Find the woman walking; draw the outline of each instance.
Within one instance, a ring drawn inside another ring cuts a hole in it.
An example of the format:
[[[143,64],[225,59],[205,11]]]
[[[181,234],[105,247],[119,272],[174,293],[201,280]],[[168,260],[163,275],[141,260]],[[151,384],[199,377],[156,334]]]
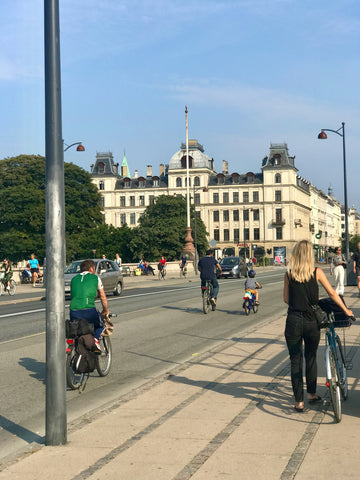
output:
[[[344,255],[341,252],[341,248],[337,247],[335,250],[335,254],[332,258],[330,268],[330,275],[334,274],[335,284],[335,291],[340,295],[344,295],[344,278],[345,274],[346,262]]]
[[[305,239],[297,243],[290,257],[287,273],[284,278],[284,302],[289,305],[285,330],[285,336],[291,363],[291,379],[295,402],[295,411],[304,413],[303,370],[303,356],[305,356],[305,371],[307,391],[307,396],[309,403],[321,402],[321,397],[316,394],[317,380],[317,366],[316,357],[320,334],[315,317],[312,312],[311,305],[317,305],[319,298],[318,281],[323,286],[331,299],[350,317],[354,314],[346,307],[339,296],[331,286],[322,269],[314,267],[313,245]]]

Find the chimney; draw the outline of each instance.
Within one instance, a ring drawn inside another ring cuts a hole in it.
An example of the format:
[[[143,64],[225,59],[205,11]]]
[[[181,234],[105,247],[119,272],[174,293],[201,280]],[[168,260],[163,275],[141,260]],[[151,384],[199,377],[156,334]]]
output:
[[[138,170],[135,170],[134,174],[134,178],[136,178],[137,180],[138,176]]]
[[[147,165],[146,169],[147,173],[147,177],[152,177],[152,167],[151,165]]]
[[[224,175],[228,174],[228,161],[224,160],[222,162],[222,172]]]
[[[159,169],[160,177],[163,176],[164,176],[164,164],[160,164]]]
[[[123,177],[127,177],[127,167],[125,166],[121,166],[121,176]]]

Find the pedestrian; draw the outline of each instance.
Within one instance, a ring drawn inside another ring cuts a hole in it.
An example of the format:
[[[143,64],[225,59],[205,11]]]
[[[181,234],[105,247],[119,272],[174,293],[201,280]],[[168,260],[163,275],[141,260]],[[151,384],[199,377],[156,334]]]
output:
[[[35,288],[39,269],[39,263],[35,256],[32,252],[30,260],[27,262],[31,265],[30,266],[32,277],[32,284]]]
[[[360,297],[360,241],[357,245],[357,249],[353,255],[353,271],[357,276],[357,283],[359,294]]]
[[[118,253],[116,253],[114,261],[120,270],[121,272],[122,268],[122,260]]]
[[[344,279],[345,275],[346,261],[344,256],[341,252],[341,247],[336,247],[334,254],[331,261],[330,268],[330,275],[334,274],[335,284],[335,291],[340,295],[344,295]]]
[[[289,306],[287,314],[285,330],[285,337],[289,353],[291,366],[291,379],[295,402],[295,411],[304,413],[303,370],[303,356],[305,356],[305,372],[308,403],[313,403],[321,401],[321,397],[316,394],[317,380],[317,363],[316,358],[320,335],[316,320],[311,305],[318,305],[319,295],[318,282],[323,286],[331,299],[344,311],[347,316],[353,316],[352,311],[348,309],[330,284],[321,268],[314,268],[314,257],[312,244],[305,239],[296,244],[289,260],[289,264],[284,279],[284,289],[283,294],[284,302]],[[303,342],[305,347],[303,352]]]

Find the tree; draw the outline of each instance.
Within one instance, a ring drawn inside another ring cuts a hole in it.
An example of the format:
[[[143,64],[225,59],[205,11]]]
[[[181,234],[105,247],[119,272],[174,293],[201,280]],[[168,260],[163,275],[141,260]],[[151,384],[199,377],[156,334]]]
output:
[[[0,254],[9,256],[14,262],[28,257],[33,251],[37,257],[41,262],[45,255],[45,158],[38,155],[21,155],[16,157],[0,160]],[[77,165],[64,163],[65,179],[65,206],[66,228],[66,242],[68,255],[72,255],[74,251],[78,251],[81,240],[92,229],[103,223],[100,201],[100,196],[95,185],[91,181],[91,175]]]
[[[139,222],[139,226],[133,229],[133,235],[130,245],[130,249],[136,262],[139,258],[144,258],[149,261],[158,261],[163,254],[169,260],[175,260],[179,259],[184,246],[184,241],[186,233],[186,199],[183,197],[163,195],[155,199],[155,203],[147,207],[144,213],[140,218]],[[197,220],[197,242],[199,251],[202,255],[207,247],[206,232],[204,223],[199,217]],[[193,220],[193,210],[191,217]],[[194,232],[193,224],[192,231]]]

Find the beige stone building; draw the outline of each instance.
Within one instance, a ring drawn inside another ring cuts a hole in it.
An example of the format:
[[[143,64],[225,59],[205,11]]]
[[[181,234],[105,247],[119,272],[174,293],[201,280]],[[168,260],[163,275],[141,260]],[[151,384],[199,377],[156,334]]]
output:
[[[247,256],[260,256],[264,253],[271,258],[279,257],[282,261],[288,256],[296,242],[302,239],[312,240],[323,247],[330,245],[340,232],[340,215],[339,204],[298,175],[294,156],[289,156],[287,144],[271,144],[269,153],[258,166],[254,166],[255,173],[251,171],[245,173],[229,172],[228,161],[222,161],[222,172],[215,172],[214,159],[206,155],[203,146],[195,140],[189,140],[189,181],[192,203],[195,199],[196,213],[205,223],[209,239],[214,241],[221,255],[226,248],[228,253],[232,252],[243,255],[245,244]],[[137,170],[131,178],[125,157],[119,173],[119,164],[115,164],[111,153],[97,153],[95,164],[90,167],[93,180],[100,190],[106,223],[119,227],[124,224],[134,227],[147,206],[153,203],[158,195],[186,195],[187,176],[186,163],[186,145],[182,144],[180,150],[174,154],[167,165],[161,163],[158,174],[154,174],[150,165],[146,166],[146,176],[139,176]],[[313,237],[320,232],[324,232],[319,239]]]

